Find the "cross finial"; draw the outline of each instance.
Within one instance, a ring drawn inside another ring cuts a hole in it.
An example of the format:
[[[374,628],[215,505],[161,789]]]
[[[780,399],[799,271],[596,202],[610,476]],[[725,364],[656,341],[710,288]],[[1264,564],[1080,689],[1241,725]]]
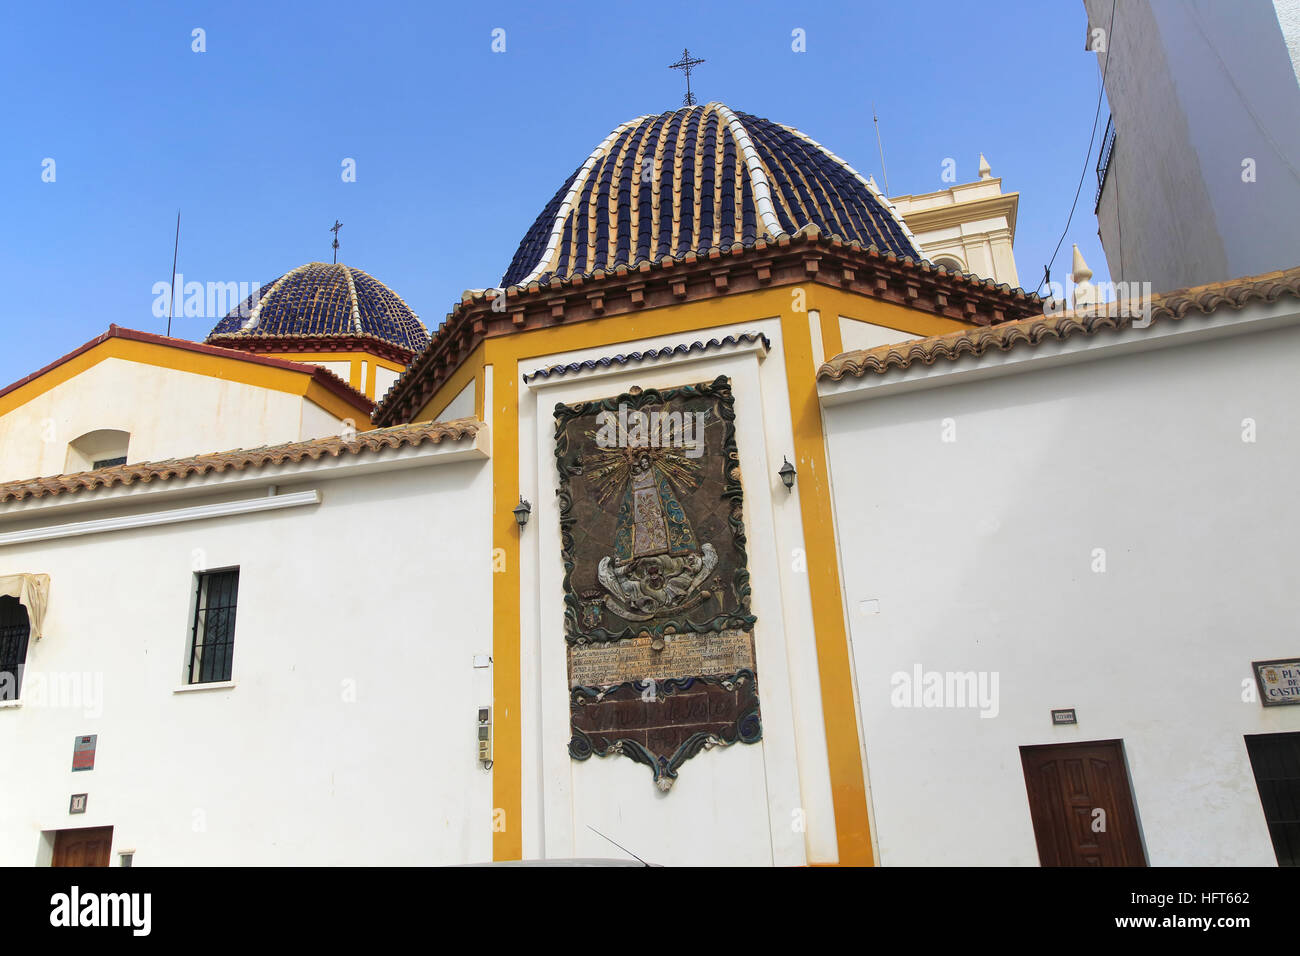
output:
[[[333,260],[336,265],[337,261],[337,251],[339,247],[338,234],[343,224],[336,219],[335,223],[330,230],[335,235],[332,243],[332,247],[334,251],[333,256]]]
[[[690,77],[692,69],[696,66],[707,61],[700,58],[692,58],[688,49],[684,49],[682,58],[674,64],[670,64],[669,68],[682,70],[685,76],[687,89],[683,102],[683,106],[693,106],[696,102],[690,87]]]

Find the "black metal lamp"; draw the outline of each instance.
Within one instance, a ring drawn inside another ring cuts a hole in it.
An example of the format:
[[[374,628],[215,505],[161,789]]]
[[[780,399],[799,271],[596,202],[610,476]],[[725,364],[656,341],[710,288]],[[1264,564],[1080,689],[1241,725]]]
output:
[[[778,473],[787,490],[791,490],[793,486],[796,474],[795,469],[789,461],[783,456],[783,464]]]
[[[519,504],[512,510],[516,521],[521,530],[527,524],[531,511],[531,506],[529,502],[520,495]]]

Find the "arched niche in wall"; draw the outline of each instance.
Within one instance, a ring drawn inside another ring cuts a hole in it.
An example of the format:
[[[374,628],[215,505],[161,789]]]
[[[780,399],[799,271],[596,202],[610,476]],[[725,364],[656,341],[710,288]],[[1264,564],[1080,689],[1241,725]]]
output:
[[[99,429],[86,433],[69,443],[65,469],[65,473],[69,474],[126,463],[130,436],[130,432],[114,429]]]
[[[946,255],[937,257],[933,261],[934,265],[943,267],[950,272],[956,272],[965,273],[968,271],[965,265],[954,256]]]

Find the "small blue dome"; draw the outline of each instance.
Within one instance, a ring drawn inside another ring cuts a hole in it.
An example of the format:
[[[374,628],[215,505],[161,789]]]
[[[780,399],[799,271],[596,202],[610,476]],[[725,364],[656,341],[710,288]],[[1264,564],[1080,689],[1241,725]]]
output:
[[[501,284],[507,286],[570,276],[721,247],[746,246],[815,225],[825,234],[921,259],[912,235],[887,198],[847,163],[796,129],[710,103],[632,120],[615,129],[563,184],[523,238]]]
[[[218,323],[209,334],[208,342],[218,339],[230,344],[232,338],[373,337],[418,354],[429,342],[429,333],[418,317],[395,292],[365,272],[347,265],[312,262],[296,268],[262,287]]]

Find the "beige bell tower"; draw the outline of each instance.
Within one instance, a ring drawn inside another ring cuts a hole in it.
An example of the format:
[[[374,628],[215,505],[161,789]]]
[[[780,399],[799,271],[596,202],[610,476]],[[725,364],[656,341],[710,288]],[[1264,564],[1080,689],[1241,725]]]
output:
[[[1019,282],[1013,251],[1019,193],[1004,193],[985,156],[981,152],[977,167],[978,179],[931,193],[892,197],[891,201],[913,234],[925,257],[934,263],[1017,287]]]

